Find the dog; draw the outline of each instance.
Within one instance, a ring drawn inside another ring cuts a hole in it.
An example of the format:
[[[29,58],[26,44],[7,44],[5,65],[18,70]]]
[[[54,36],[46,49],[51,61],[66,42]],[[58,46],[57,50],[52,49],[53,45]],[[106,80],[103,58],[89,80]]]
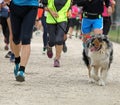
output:
[[[96,83],[101,86],[105,86],[106,84],[106,79],[108,72],[109,69],[113,59],[113,45],[111,41],[106,37],[108,36],[102,35],[92,35],[91,38],[87,39],[85,48],[83,48],[83,60],[85,63],[88,69],[89,77],[90,80],[88,81],[91,83]]]

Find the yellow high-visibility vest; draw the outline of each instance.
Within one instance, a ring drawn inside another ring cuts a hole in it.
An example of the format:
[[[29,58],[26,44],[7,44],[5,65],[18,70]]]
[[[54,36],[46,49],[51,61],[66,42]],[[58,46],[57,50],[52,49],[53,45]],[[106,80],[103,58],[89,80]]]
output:
[[[58,18],[55,18],[55,20],[54,20],[54,18],[52,17],[51,13],[49,13],[49,12],[47,13],[47,19],[46,20],[46,22],[51,24],[56,24],[56,21],[57,21],[57,23],[64,22],[64,21],[67,21],[67,13],[69,9],[71,4],[71,0],[67,0],[66,4],[62,7],[62,9],[59,10],[59,11],[56,10],[56,8],[54,4],[54,0],[48,0],[48,5],[47,6],[50,9],[54,11],[57,11],[57,13],[58,13],[59,17]],[[55,21],[55,20],[57,20]]]

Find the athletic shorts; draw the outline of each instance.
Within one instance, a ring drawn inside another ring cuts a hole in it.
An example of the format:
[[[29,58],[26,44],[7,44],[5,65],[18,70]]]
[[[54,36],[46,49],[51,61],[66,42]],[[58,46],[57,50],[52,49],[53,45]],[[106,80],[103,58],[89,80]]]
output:
[[[82,20],[82,24],[81,28],[82,34],[85,34],[89,33],[95,29],[103,29],[103,18],[92,19],[84,18]]]
[[[49,37],[49,46],[52,47],[55,45],[62,45],[64,41],[64,35],[66,32],[67,23],[65,22],[60,22],[62,23],[52,24],[47,24],[47,26]]]
[[[10,6],[10,10],[11,14],[10,12],[11,21],[13,36],[13,40],[15,44],[19,44],[21,41],[23,45],[30,44],[33,30],[33,26],[34,26],[37,13],[37,7],[33,6],[20,6],[16,5],[11,2]]]

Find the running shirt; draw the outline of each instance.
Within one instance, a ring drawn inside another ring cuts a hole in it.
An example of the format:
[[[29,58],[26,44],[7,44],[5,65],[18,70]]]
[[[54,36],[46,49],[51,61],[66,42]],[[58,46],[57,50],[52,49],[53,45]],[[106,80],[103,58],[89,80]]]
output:
[[[38,0],[12,0],[14,4],[22,6],[38,6]]]
[[[110,0],[73,0],[73,3],[78,5],[79,6],[83,6],[83,11],[86,12],[91,13],[95,13],[102,14],[103,10],[103,5],[104,7],[103,2],[105,2],[106,7],[110,6]]]
[[[72,18],[76,18],[78,16],[79,8],[78,9],[77,5],[73,5],[72,8]]]

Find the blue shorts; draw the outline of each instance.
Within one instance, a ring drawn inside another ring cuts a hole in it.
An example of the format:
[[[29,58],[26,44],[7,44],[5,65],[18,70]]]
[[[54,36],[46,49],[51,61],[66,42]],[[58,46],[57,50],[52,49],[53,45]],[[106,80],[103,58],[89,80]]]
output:
[[[82,25],[81,30],[83,34],[86,34],[91,32],[92,30],[97,29],[103,29],[103,18],[92,19],[84,18],[82,20]]]

